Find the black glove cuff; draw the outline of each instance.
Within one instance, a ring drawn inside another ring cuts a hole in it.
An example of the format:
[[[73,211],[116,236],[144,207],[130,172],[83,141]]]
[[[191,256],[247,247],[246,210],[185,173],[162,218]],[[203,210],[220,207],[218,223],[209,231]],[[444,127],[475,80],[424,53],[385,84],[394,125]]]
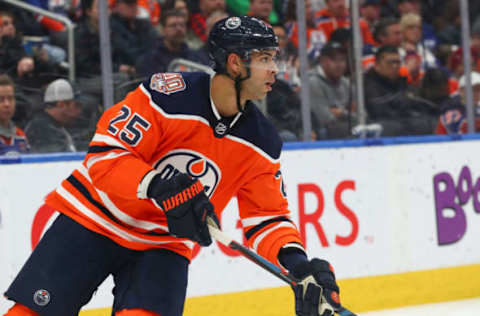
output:
[[[279,253],[278,255],[278,259],[280,263],[283,267],[289,271],[293,271],[294,267],[302,263],[303,262],[307,262],[308,264],[308,259],[306,254],[305,253],[305,252],[298,248],[294,247],[289,247],[285,248],[282,248]]]
[[[151,180],[147,190],[147,197],[152,198],[159,195],[161,193],[159,192],[155,192],[158,191],[158,188],[161,188],[166,181],[167,180],[162,179],[160,175],[161,174],[157,174]]]

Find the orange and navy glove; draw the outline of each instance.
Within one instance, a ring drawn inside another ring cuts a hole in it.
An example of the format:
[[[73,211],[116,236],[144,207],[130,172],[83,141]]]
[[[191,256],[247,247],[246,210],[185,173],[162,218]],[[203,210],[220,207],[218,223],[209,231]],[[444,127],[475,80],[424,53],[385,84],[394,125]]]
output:
[[[148,187],[147,196],[155,200],[165,213],[170,234],[180,238],[187,238],[196,242],[203,246],[209,246],[212,242],[207,223],[207,217],[210,216],[220,228],[218,219],[214,212],[214,208],[205,193],[204,188],[200,181],[192,178],[184,173],[178,173],[169,179],[162,179],[159,174],[153,178]]]

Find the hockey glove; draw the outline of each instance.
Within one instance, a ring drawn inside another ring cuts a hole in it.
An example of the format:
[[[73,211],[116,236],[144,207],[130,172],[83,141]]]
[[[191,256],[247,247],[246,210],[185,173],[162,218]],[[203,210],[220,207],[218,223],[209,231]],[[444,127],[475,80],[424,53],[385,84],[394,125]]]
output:
[[[194,179],[183,173],[178,173],[169,179],[161,179],[159,175],[155,176],[152,180],[147,191],[147,196],[154,199],[160,206],[165,213],[170,234],[180,238],[188,238],[198,243],[202,246],[209,246],[212,241],[207,225],[206,217],[210,216],[220,228],[218,219],[213,211],[214,209],[204,191],[203,185],[199,181]]]
[[[315,258],[298,264],[289,272],[300,281],[293,289],[295,293],[295,302],[296,314],[299,316],[333,316],[335,312],[340,309],[339,288],[335,280],[333,269],[327,261]]]

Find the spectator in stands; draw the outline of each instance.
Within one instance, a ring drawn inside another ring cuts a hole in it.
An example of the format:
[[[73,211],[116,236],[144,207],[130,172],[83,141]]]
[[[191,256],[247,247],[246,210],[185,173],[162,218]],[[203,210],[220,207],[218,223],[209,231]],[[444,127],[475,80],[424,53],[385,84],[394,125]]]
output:
[[[402,18],[404,15],[412,13],[418,15],[422,17],[422,5],[420,0],[398,0],[397,5],[399,17]],[[438,39],[435,33],[433,26],[425,22],[422,18],[421,28],[421,32],[423,41],[423,45],[425,45],[428,49],[433,50],[436,45],[437,45]]]
[[[461,45],[461,34],[462,36],[461,28],[460,1],[454,1],[450,0],[445,2],[443,6],[442,5],[441,15],[436,17],[436,34],[437,34],[439,43],[451,45]],[[471,5],[471,3],[476,1],[469,1]]]
[[[210,32],[215,23],[229,16],[225,11],[221,10],[217,10],[217,11],[212,12],[206,21],[206,28],[205,30],[207,38],[208,38]],[[199,54],[200,60],[207,62],[209,59],[209,57],[208,47],[207,43],[201,43],[203,44],[200,49],[199,49],[195,51]]]
[[[311,4],[311,0],[305,0],[305,7],[307,35],[307,46],[308,54],[311,59],[314,59],[314,56],[318,55],[321,49],[325,44],[327,42],[327,38],[325,32],[316,28],[315,25],[315,11],[313,11]],[[294,46],[297,51],[299,46],[298,37],[298,26],[296,14],[296,0],[288,0],[287,12],[285,17],[286,21],[285,24],[287,31],[288,39]]]
[[[33,58],[27,55],[22,45],[22,39],[17,34],[13,16],[7,12],[0,12],[0,20],[0,71],[16,77],[21,77],[28,73],[33,71],[34,67],[34,62]]]
[[[309,73],[310,96],[312,112],[315,119],[319,122],[321,129],[316,131],[320,138],[325,133],[327,138],[342,138],[350,135],[350,131],[352,124],[352,120],[355,120],[356,112],[353,100],[351,85],[348,79],[344,76],[347,69],[347,52],[344,46],[339,43],[330,41],[322,48],[318,63]]]
[[[377,50],[377,47],[386,46],[391,46],[399,48],[403,42],[403,34],[400,26],[400,22],[397,18],[389,17],[381,18],[375,26],[374,28],[373,35],[376,45],[364,45],[363,51],[362,64],[364,70],[368,70],[374,65],[375,61],[375,54]]]
[[[279,66],[279,70],[277,74],[277,80],[283,80],[288,83],[291,88],[296,92],[298,92],[300,87],[300,78],[298,74],[298,60],[297,56],[298,56],[296,48],[293,45],[288,39],[285,27],[280,24],[272,26],[274,32],[278,39],[279,43],[279,51],[277,57]]]
[[[57,79],[48,85],[44,97],[44,103],[46,107],[43,111],[38,113],[27,125],[25,129],[26,134],[31,146],[32,152],[73,152],[78,151],[74,143],[72,135],[67,131],[66,127],[73,124],[77,120],[81,114],[81,107],[77,104],[72,86],[66,79]]]
[[[248,15],[251,16],[258,18],[268,23],[270,23],[269,19],[270,15],[273,10],[273,0],[250,0]]]
[[[82,104],[87,108],[96,108],[96,104],[102,104],[103,95],[101,74],[102,76],[100,45],[98,5],[98,0],[82,0],[82,18],[75,28],[76,73],[78,77],[77,82],[83,94],[87,94],[90,98],[88,104]],[[125,72],[119,72],[119,64],[113,64],[113,82],[115,88],[120,86],[129,80],[129,75]],[[115,100],[121,100],[127,92],[120,89],[115,89]]]
[[[432,53],[429,48],[424,45],[422,41],[422,23],[421,16],[417,14],[411,13],[403,15],[400,21],[400,25],[403,35],[403,41],[400,50],[402,57],[408,52],[415,51],[418,55],[422,57],[422,62],[424,66],[432,67],[436,66],[436,62],[435,57]]]
[[[113,63],[119,65],[119,71],[135,77],[136,71],[135,66],[138,60],[142,55],[151,50],[157,38],[157,32],[149,21],[136,18],[138,9],[137,4],[137,0],[116,0],[110,20],[111,36],[113,59]]]
[[[194,32],[204,43],[207,41],[207,37],[205,29],[206,29],[206,20],[212,12],[219,10],[224,11],[226,10],[225,0],[199,0],[198,6],[199,10],[198,12],[194,12],[190,17],[189,26]]]
[[[66,51],[68,38],[66,26],[61,22],[52,18],[38,14],[34,14],[35,18],[39,22],[43,29],[48,41],[43,43],[42,47],[48,55],[48,57],[54,64],[60,64],[66,60]],[[51,12],[70,18],[69,14],[71,5],[75,6],[74,2],[67,3],[67,1],[57,1],[35,0],[27,0],[26,2],[32,5]]]
[[[79,77],[87,78],[89,77],[101,75],[100,41],[99,31],[98,0],[82,0],[82,20],[77,25],[75,29],[75,48],[76,56],[75,60],[76,64],[76,72]]]
[[[400,76],[399,71],[401,63],[401,58],[397,48],[392,46],[382,46],[377,50],[375,61],[375,65],[365,75],[364,85],[365,105],[369,121],[373,123],[378,123],[382,125],[383,131],[382,135],[387,136],[398,136],[424,134],[431,133],[433,129],[431,119],[430,107],[426,106],[423,102],[414,99],[408,89],[407,81],[405,77]]]
[[[252,10],[252,3],[255,1],[255,6],[267,7],[271,7],[271,8],[266,16],[266,12],[260,15],[265,15],[265,18],[261,18],[266,21],[267,21],[271,24],[277,24],[281,22],[281,18],[282,4],[285,0],[260,0],[262,1],[252,0],[226,0],[228,11],[235,15],[240,16],[249,15],[256,16],[257,13],[253,14],[249,14]],[[254,11],[262,10],[263,9],[257,8],[253,8]]]
[[[187,18],[187,21],[190,21],[191,15],[190,9],[188,5],[186,0],[166,0],[162,7],[162,11],[168,11],[174,9],[180,10],[180,11],[184,12]],[[197,50],[202,49],[205,44],[194,32],[191,28],[187,27],[187,31],[185,40],[188,46],[192,49]],[[161,30],[161,23],[159,23],[160,28]],[[159,34],[163,34],[162,30]],[[224,10],[223,12],[226,14]]]
[[[143,57],[137,64],[138,73],[142,76],[148,76],[154,73],[163,72],[167,72],[170,64],[175,58],[181,58],[206,65],[209,65],[209,60],[204,58],[197,52],[190,49],[186,43],[185,40],[187,25],[186,15],[182,11],[175,9],[162,12],[161,22],[163,29],[163,36],[156,41],[156,46]]]
[[[441,113],[439,117],[435,132],[438,134],[464,134],[468,132],[466,112],[465,103],[466,105],[466,94],[465,89],[466,83],[465,76],[461,76],[459,83],[459,94],[458,98],[453,98],[449,99],[449,102],[445,102],[440,109]],[[475,118],[475,131],[480,131],[480,73],[476,72],[471,72],[471,82],[473,93],[473,102]]]
[[[381,5],[381,1],[379,0],[362,0],[360,7],[360,15],[368,24],[371,33],[372,32],[373,33],[375,25],[378,21],[380,19]]]
[[[0,71],[9,74],[19,87],[23,87],[38,88],[45,83],[45,73],[54,74],[58,76],[56,65],[50,61],[46,51],[42,47],[32,50],[31,55],[24,49],[22,35],[17,30],[15,24],[14,16],[8,12],[0,12]]]
[[[137,14],[137,18],[149,20],[152,25],[156,28],[159,24],[161,12],[162,9],[160,5],[160,1],[156,0],[137,0],[138,11]]]
[[[315,17],[316,28],[320,30],[324,31],[328,41],[332,33],[335,29],[340,28],[350,28],[350,17],[349,12],[346,5],[346,0],[326,0],[326,8],[316,12]],[[364,43],[374,45],[375,43],[371,34],[368,23],[362,18],[359,23],[360,23],[360,28],[363,40]]]
[[[27,139],[23,131],[16,125],[12,119],[15,113],[16,106],[15,93],[15,85],[11,78],[7,75],[0,75],[0,155],[13,155],[22,153],[26,153],[29,151],[29,147]]]
[[[268,118],[270,119],[277,130],[280,136],[283,141],[297,141],[301,139],[302,128],[301,111],[301,101],[298,94],[292,88],[289,83],[281,79],[277,79],[272,86],[272,90],[267,94],[266,103],[266,112]]]
[[[385,118],[394,118],[398,116],[398,112],[402,109],[403,96],[407,90],[407,84],[405,78],[399,76],[399,71],[401,63],[401,59],[397,48],[392,46],[383,46],[378,49],[376,53],[374,66],[366,73],[364,82],[365,98],[365,104],[368,116],[371,121],[376,121]]]

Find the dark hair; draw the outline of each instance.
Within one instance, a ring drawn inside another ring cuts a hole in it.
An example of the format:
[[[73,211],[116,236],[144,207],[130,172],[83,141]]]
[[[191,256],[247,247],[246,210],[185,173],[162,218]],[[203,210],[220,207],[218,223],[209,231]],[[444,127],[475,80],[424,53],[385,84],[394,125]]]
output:
[[[5,74],[0,74],[0,86],[13,86],[11,87],[15,88],[15,84],[14,82],[9,75]]]
[[[430,101],[437,102],[449,96],[448,85],[449,81],[449,77],[447,73],[443,70],[439,68],[430,68],[426,70],[424,75],[419,93],[420,96]]]
[[[337,29],[331,33],[330,37],[330,41],[335,42],[337,42],[342,44],[349,43],[349,42],[352,38],[352,32],[350,28],[339,28]]]
[[[334,41],[329,41],[328,43],[323,46],[320,52],[320,57],[330,57],[330,58],[334,57],[339,54],[343,54],[346,55],[347,53],[345,46],[338,42]]]
[[[387,34],[387,30],[389,26],[393,25],[398,24],[400,23],[398,19],[396,18],[390,17],[386,17],[388,18],[383,18],[379,20],[376,24],[374,28],[373,35],[374,39],[376,42],[380,42],[380,36],[384,36]]]
[[[81,2],[81,6],[82,12],[85,16],[86,11],[92,9],[92,5],[94,4],[94,0],[82,0]]]
[[[377,63],[378,62],[382,59],[383,59],[384,55],[389,54],[399,54],[398,48],[395,47],[390,45],[387,45],[379,47],[375,55],[375,59]]]
[[[160,21],[161,25],[164,26],[166,25],[166,22],[169,17],[184,17],[186,20],[187,18],[186,14],[182,11],[178,9],[171,9],[169,10],[162,10]]]

